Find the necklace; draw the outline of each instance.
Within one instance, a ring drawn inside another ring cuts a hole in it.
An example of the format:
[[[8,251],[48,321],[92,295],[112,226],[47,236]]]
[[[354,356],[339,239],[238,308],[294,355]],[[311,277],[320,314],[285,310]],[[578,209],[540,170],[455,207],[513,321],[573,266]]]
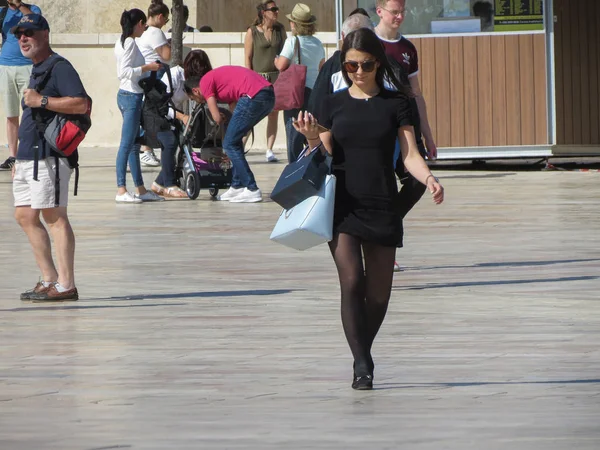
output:
[[[362,90],[363,94],[367,95],[366,97],[360,96],[356,96],[352,95],[352,93],[349,89],[349,93],[352,98],[359,100],[369,101],[372,98],[378,95],[380,91],[381,90],[378,90],[375,92],[371,94],[367,93],[363,91]]]

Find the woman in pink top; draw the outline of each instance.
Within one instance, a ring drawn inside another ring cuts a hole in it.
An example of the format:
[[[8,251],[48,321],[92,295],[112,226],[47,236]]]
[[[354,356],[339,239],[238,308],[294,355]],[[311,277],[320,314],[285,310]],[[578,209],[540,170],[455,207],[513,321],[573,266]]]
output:
[[[188,78],[185,83],[186,94],[198,103],[207,103],[212,116],[219,124],[222,120],[218,108],[218,103],[236,104],[223,141],[224,150],[232,162],[232,183],[230,189],[219,197],[220,200],[236,203],[250,203],[262,201],[262,194],[256,183],[253,173],[250,169],[244,153],[243,139],[249,131],[272,111],[275,101],[275,97],[272,85],[256,72],[240,66],[223,66],[212,70],[207,69],[201,76]]]

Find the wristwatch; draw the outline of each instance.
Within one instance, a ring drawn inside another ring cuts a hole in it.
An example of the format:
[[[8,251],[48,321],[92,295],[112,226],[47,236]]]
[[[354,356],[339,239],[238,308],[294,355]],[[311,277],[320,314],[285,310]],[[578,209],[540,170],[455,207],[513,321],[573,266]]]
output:
[[[41,100],[41,108],[45,110],[48,104],[48,96],[43,96]]]

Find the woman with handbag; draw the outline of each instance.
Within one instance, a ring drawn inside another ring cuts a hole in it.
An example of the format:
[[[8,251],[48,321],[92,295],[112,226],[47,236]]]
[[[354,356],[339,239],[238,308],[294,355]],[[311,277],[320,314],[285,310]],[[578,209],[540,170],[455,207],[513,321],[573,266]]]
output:
[[[235,104],[223,141],[223,149],[231,161],[232,165],[232,178],[230,190],[219,196],[219,200],[234,203],[253,203],[262,201],[262,193],[258,186],[244,154],[243,139],[249,131],[272,111],[275,101],[275,97],[272,85],[257,73],[244,67],[236,66],[223,66],[218,68],[204,71],[200,76],[188,78],[185,82],[186,92],[191,99],[199,103],[206,103],[213,119],[219,125],[223,124],[224,119],[220,114],[218,103]]]
[[[140,123],[142,111],[143,90],[139,85],[139,80],[152,71],[157,71],[161,67],[160,63],[154,62],[146,64],[143,56],[137,46],[134,38],[141,36],[146,26],[146,15],[140,9],[133,9],[122,13],[121,20],[122,34],[115,44],[114,51],[117,62],[117,73],[120,84],[116,102],[123,117],[121,140],[116,161],[117,184],[118,188],[115,202],[124,203],[140,203],[144,201],[156,201],[164,199],[145,189],[138,155],[140,147],[136,142],[140,132]],[[128,162],[137,193],[133,195],[126,190],[126,171]]]
[[[304,145],[304,137],[293,128],[292,119],[297,116],[299,111],[307,109],[308,102],[319,71],[325,61],[325,52],[322,42],[314,36],[316,29],[316,18],[311,12],[310,7],[299,2],[294,7],[291,14],[286,15],[290,22],[293,37],[287,40],[280,55],[275,60],[275,65],[278,70],[283,72],[293,64],[300,64],[306,66],[306,77],[303,104],[296,108],[284,111],[284,116],[287,139],[288,162],[293,162],[299,157]]]
[[[399,82],[392,71],[378,38],[373,31],[363,28],[347,34],[341,50],[342,74],[350,88],[324,97],[318,116],[320,123],[331,131],[319,132],[317,120],[308,112],[300,112],[294,127],[307,138],[310,148],[324,147],[333,157],[333,173],[337,179],[333,224],[333,239],[329,244],[338,271],[341,290],[341,312],[344,331],[354,359],[352,387],[361,390],[372,389],[374,368],[371,350],[374,340],[385,317],[390,297],[396,248],[402,241],[402,220],[398,213],[398,191],[395,178],[393,159],[396,139],[400,141],[403,163],[410,173],[428,188],[436,204],[442,203],[444,197],[443,188],[432,174],[418,151],[413,128],[409,101],[410,89]],[[386,90],[383,79],[392,81],[397,91]]]
[[[271,0],[263,0],[257,7],[258,16],[251,27],[246,32],[244,44],[245,67],[255,71],[271,83],[275,83],[279,73],[274,64],[275,57],[282,51],[286,37],[286,33],[282,24],[277,21],[279,9],[275,1]],[[277,134],[279,111],[273,111],[268,115],[267,128],[267,143],[266,162],[278,162],[273,152],[273,148]]]

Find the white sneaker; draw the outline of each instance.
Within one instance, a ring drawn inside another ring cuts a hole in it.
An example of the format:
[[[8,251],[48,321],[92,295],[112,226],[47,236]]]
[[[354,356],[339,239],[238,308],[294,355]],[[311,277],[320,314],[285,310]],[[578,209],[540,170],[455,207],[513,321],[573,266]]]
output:
[[[230,187],[226,192],[217,198],[221,201],[229,201],[233,198],[240,194],[244,191],[244,188],[236,188]]]
[[[142,200],[141,200],[129,192],[125,192],[125,193],[121,195],[117,194],[115,199],[117,203],[142,203]]]
[[[254,203],[262,201],[262,193],[259,188],[255,191],[251,191],[247,188],[244,188],[243,192],[236,196],[229,201],[232,203]]]
[[[269,162],[278,162],[278,160],[276,156],[274,154],[272,150],[267,150],[266,155],[266,161]]]
[[[143,202],[151,202],[164,201],[165,199],[157,194],[151,190],[147,190],[144,194],[140,195],[135,194],[137,195],[135,197]]]
[[[157,167],[161,165],[153,150],[146,152],[142,152],[140,155],[140,163],[146,166],[155,167]]]

